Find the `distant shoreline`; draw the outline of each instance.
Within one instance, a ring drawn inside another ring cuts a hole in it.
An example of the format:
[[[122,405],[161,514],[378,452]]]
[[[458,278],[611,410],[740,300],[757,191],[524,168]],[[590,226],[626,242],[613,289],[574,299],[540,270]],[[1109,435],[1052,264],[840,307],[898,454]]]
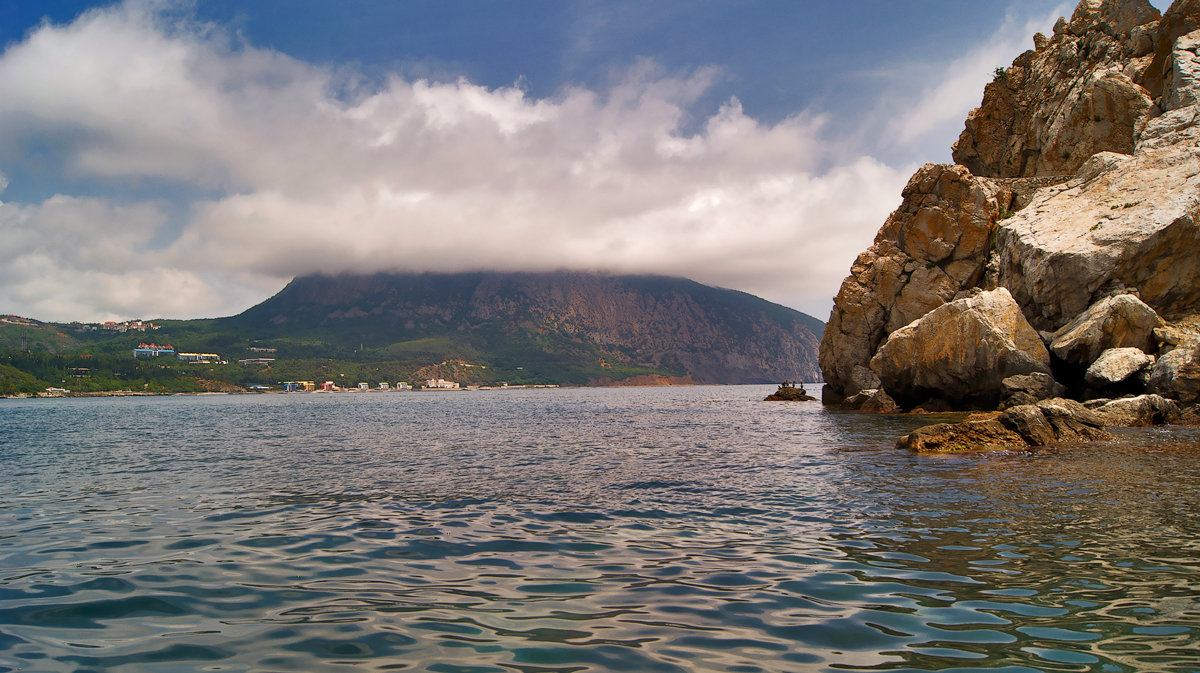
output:
[[[756,386],[779,385],[773,383],[709,384],[682,383],[678,384],[610,385],[591,386],[581,385],[537,384],[501,386],[483,386],[453,389],[371,390],[350,389],[335,391],[319,391],[252,390],[181,392],[117,391],[72,392],[60,393],[22,393],[7,395],[0,395],[0,399],[46,399],[124,397],[202,396],[215,395],[313,395],[381,393],[447,393],[480,391],[577,389],[638,388],[691,387],[710,385],[721,386]]]

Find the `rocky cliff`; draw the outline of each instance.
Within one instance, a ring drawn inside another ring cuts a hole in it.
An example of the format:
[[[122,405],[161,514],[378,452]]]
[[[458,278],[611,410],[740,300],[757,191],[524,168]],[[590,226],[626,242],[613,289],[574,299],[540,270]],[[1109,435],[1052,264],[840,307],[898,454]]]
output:
[[[1070,18],[1059,18],[1052,36],[1034,35],[1034,47],[997,72],[953,149],[954,165],[925,165],[908,181],[901,206],[884,223],[871,247],[858,256],[837,295],[819,352],[828,404],[879,389],[903,407],[989,408],[1063,393],[1082,399],[1156,392],[1188,403],[1195,400],[1200,370],[1200,172],[1200,0],[1178,0],[1162,15],[1144,0],[1082,0]]]

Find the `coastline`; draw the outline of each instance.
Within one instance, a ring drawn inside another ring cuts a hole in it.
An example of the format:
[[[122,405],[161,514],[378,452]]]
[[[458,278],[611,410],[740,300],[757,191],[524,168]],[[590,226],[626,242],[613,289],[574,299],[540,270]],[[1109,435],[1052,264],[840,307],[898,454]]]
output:
[[[8,395],[0,395],[0,399],[49,399],[72,398],[116,397],[202,396],[207,395],[308,395],[404,393],[455,393],[481,391],[580,389],[585,388],[603,389],[626,388],[647,388],[758,385],[777,385],[772,383],[748,383],[712,384],[689,382],[673,382],[669,383],[646,383],[622,385],[584,385],[534,384],[495,386],[470,386],[453,389],[440,389],[436,388],[401,390],[361,389],[354,388],[332,391],[316,390],[310,391],[259,390],[153,392],[145,391],[102,391],[50,393],[19,393]]]

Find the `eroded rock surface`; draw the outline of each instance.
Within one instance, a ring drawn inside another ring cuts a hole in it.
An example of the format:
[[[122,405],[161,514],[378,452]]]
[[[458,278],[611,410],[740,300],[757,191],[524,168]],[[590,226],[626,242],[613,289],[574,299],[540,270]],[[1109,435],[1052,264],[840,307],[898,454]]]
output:
[[[1160,13],[1144,0],[1107,0],[1095,3],[1086,0],[1078,5],[1069,22],[1060,20],[1051,38],[1034,37],[1035,48],[1018,56],[1009,68],[997,70],[995,79],[985,87],[982,105],[968,115],[965,129],[954,146],[953,158],[976,175],[994,177],[1024,177],[1074,174],[1092,154],[1103,151],[1132,153],[1136,136],[1153,107],[1152,95],[1138,81],[1152,62],[1153,41],[1149,34],[1156,29]]]
[[[1159,357],[1152,370],[1148,386],[1150,392],[1176,399],[1183,403],[1190,404],[1200,401],[1200,343],[1196,343],[1174,349]]]
[[[988,284],[1007,287],[1027,311],[1031,323],[1040,330],[1056,330],[1115,288],[1135,288],[1142,301],[1167,318],[1193,311],[1200,297],[1200,257],[1192,253],[1200,244],[1200,149],[1192,147],[1155,150],[1132,156],[1107,153],[1093,157],[1083,173],[1067,183],[1042,190],[1026,208],[997,227],[995,251],[990,262]]]

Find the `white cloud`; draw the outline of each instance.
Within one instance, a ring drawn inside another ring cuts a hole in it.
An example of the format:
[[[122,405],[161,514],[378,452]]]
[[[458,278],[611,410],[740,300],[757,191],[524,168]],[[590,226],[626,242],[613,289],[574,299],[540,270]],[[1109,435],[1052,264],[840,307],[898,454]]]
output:
[[[772,126],[752,119],[734,99],[697,125],[689,110],[720,74],[712,69],[670,75],[643,61],[607,90],[566,89],[550,99],[531,99],[518,87],[491,89],[471,83],[392,79],[369,91],[337,72],[233,41],[212,27],[170,22],[145,5],[130,4],[88,13],[69,26],[43,26],[0,56],[0,167],[13,160],[26,140],[54,142],[74,179],[118,186],[154,178],[208,191],[192,203],[177,240],[164,247],[148,245],[167,225],[161,204],[116,205],[97,199],[56,197],[38,204],[3,204],[0,221],[15,260],[0,276],[0,310],[50,319],[221,315],[237,312],[279,288],[292,275],[318,271],[529,269],[573,268],[674,274],[758,294],[824,318],[838,282],[894,206],[910,167],[892,168],[868,157],[837,157],[839,145],[823,136],[823,118],[803,112]]]
[[[62,320],[85,319],[109,319],[167,314],[182,315],[219,310],[225,306],[229,296],[239,296],[242,301],[250,301],[257,293],[240,288],[248,278],[231,279],[222,273],[210,274],[176,265],[171,257],[145,249],[166,218],[160,209],[153,205],[115,206],[102,200],[55,196],[39,204],[26,206],[0,202],[0,240],[5,241],[5,261],[0,267],[0,295],[6,307],[34,317],[48,316]]]
[[[889,92],[882,97],[881,107],[876,113],[877,123],[883,130],[882,138],[894,145],[914,146],[931,141],[937,152],[948,155],[950,146],[962,130],[966,114],[981,103],[984,87],[993,78],[996,67],[1007,67],[1016,55],[1033,48],[1032,35],[1039,31],[1049,35],[1058,16],[1071,15],[1072,4],[1060,3],[1049,11],[1033,17],[1018,16],[1009,11],[1005,20],[990,37],[971,50],[944,63],[910,64],[905,68],[890,68],[885,77],[893,81]],[[905,95],[904,90],[916,90],[916,95]]]

